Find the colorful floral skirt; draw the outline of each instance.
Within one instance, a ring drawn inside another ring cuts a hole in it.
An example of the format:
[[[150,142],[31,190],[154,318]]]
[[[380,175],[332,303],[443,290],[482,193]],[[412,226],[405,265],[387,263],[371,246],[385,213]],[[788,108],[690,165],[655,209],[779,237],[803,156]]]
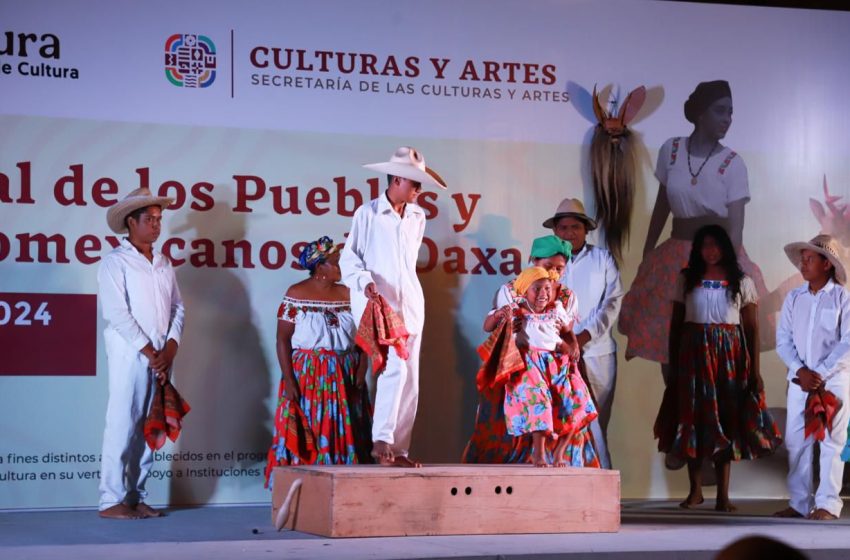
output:
[[[677,277],[683,267],[687,267],[692,241],[670,238],[644,257],[629,290],[624,296],[618,324],[619,331],[628,337],[626,359],[638,357],[664,364],[668,362],[669,325],[672,314],[672,305]],[[749,258],[743,248],[739,252],[739,261],[744,272],[754,281],[759,297],[763,299],[768,293],[761,271]],[[763,349],[772,348],[775,338],[774,317],[762,317],[760,321]]]
[[[572,466],[600,467],[590,432],[590,424],[597,414],[588,390],[576,367],[557,354],[532,350],[524,354],[527,368],[504,386],[483,392],[480,397],[473,434],[465,449],[462,463],[523,463],[531,461],[531,431],[539,430],[569,439],[564,458]],[[550,460],[556,441],[550,440],[547,446]]]
[[[683,460],[708,458],[721,461],[751,459],[770,454],[782,443],[782,437],[766,406],[764,392],[757,390],[755,380],[751,379],[750,359],[739,325],[704,324],[684,323],[678,363],[673,369],[671,382],[666,388],[654,428],[659,450]]]
[[[292,355],[293,370],[301,391],[300,406],[304,413],[317,451],[316,465],[371,463],[371,407],[366,389],[356,389],[355,378],[359,356],[357,352],[337,352],[320,349],[314,350],[294,349]],[[291,452],[284,444],[290,409],[284,395],[284,383],[281,379],[278,394],[278,405],[275,415],[275,432],[268,456],[267,477],[274,466],[306,464],[304,460]]]

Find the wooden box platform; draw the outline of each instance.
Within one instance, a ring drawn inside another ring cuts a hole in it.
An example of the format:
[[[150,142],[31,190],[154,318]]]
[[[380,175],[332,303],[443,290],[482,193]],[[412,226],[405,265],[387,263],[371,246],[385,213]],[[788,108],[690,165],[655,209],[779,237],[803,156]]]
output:
[[[594,532],[617,532],[620,526],[620,473],[612,470],[571,468],[536,468],[531,465],[437,465],[414,469],[365,466],[308,466],[275,468],[273,474],[272,520],[273,524],[293,482],[301,479],[301,488],[293,493],[286,528],[329,537],[372,537],[383,536]]]

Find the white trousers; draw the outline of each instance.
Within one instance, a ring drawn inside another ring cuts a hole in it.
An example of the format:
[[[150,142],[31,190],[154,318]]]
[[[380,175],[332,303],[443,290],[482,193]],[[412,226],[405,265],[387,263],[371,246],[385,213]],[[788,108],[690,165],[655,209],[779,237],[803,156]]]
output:
[[[153,453],[144,441],[143,425],[152,402],[154,385],[153,376],[148,367],[148,359],[132,349],[116,334],[106,333],[106,342],[109,382],[109,394],[103,440],[101,470],[99,510],[104,510],[121,502],[134,506],[146,498],[145,483],[153,461]]]
[[[382,441],[388,443],[395,456],[407,456],[409,449],[418,404],[419,382],[419,358],[421,343],[421,335],[411,335],[407,342],[409,358],[405,360],[400,359],[393,348],[389,349],[386,368],[377,378],[372,433],[372,441]]]
[[[832,431],[827,433],[823,441],[819,442],[820,450],[819,467],[820,481],[816,492],[813,487],[814,483],[812,470],[814,437],[804,438],[804,413],[807,394],[797,385],[790,382],[788,390],[785,442],[789,453],[789,471],[787,479],[790,497],[789,503],[792,508],[803,515],[807,515],[814,509],[823,509],[839,517],[842,507],[842,501],[839,495],[842,485],[844,462],[839,458],[847,440],[847,428],[850,417],[850,375],[841,372],[826,382],[826,389],[834,393],[843,404],[835,416]]]
[[[585,365],[589,382],[597,405],[598,417],[591,423],[591,431],[602,468],[608,469],[612,468],[611,459],[607,439],[607,430],[611,415],[616,383],[617,367],[617,353],[611,353],[603,355],[583,358]]]

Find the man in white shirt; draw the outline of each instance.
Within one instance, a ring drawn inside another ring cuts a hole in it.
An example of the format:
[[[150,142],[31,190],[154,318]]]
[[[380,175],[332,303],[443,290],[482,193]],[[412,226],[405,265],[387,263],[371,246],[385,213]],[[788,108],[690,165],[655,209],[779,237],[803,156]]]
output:
[[[184,308],[173,269],[167,257],[152,247],[161,232],[162,209],[171,204],[172,199],[152,196],[148,189],[141,187],[107,210],[107,223],[115,233],[128,233],[119,246],[104,257],[98,271],[99,299],[107,326],[104,333],[109,375],[109,396],[103,440],[99,508],[101,517],[116,519],[136,519],[161,516],[160,512],[145,503],[145,483],[154,457],[143,436],[143,424],[152,403],[154,382],[164,384],[170,376],[171,366],[176,355],[184,322]]]
[[[422,154],[412,147],[399,147],[389,161],[363,166],[388,174],[388,187],[383,195],[360,207],[354,214],[352,226],[340,259],[343,282],[349,287],[354,319],[359,323],[369,299],[375,298],[380,294],[401,317],[410,335],[407,342],[408,359],[401,359],[393,348],[389,349],[386,369],[378,376],[373,421],[373,455],[380,464],[413,467],[422,466],[408,457],[409,449],[418,400],[419,357],[424,320],[424,296],[416,273],[416,263],[425,228],[425,213],[415,202],[424,184],[447,189],[443,180],[432,170],[426,167]]]
[[[789,507],[774,514],[780,517],[805,517],[816,520],[833,520],[839,517],[843,504],[839,495],[844,467],[840,455],[846,443],[850,406],[850,293],[845,289],[846,271],[839,257],[841,249],[836,240],[827,235],[819,235],[809,242],[791,243],[784,248],[789,259],[798,267],[806,283],[790,292],[784,302],[777,334],[777,353],[788,367],[787,420],[785,439],[789,454]],[[828,429],[820,444],[819,473],[819,487],[814,491],[812,463],[814,436],[805,437],[804,413],[809,393],[821,390],[832,392],[842,403],[833,418],[832,429]]]
[[[617,372],[617,347],[612,335],[612,329],[619,313],[623,290],[617,265],[610,252],[586,242],[586,235],[597,227],[596,222],[587,215],[580,200],[567,198],[560,203],[554,215],[543,223],[544,227],[551,228],[556,236],[572,244],[572,257],[562,277],[562,283],[576,294],[580,319],[574,328],[582,353],[588,379],[596,402],[599,415],[591,428],[602,468],[611,468],[611,460],[607,440],[607,430],[611,415]]]

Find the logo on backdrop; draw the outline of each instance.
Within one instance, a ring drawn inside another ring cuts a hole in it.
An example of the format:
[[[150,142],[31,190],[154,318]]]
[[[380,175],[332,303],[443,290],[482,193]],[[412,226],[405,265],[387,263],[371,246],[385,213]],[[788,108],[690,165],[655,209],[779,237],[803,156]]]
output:
[[[174,34],[165,41],[165,73],[168,80],[177,87],[198,88],[207,88],[215,81],[217,60],[215,45],[211,39],[203,35],[189,34]]]
[[[0,77],[15,73],[21,76],[39,78],[79,79],[79,72],[77,68],[60,65],[61,53],[61,44],[59,36],[51,33],[38,34],[21,32],[5,31],[0,36]],[[8,62],[5,57],[17,58],[18,62]]]

